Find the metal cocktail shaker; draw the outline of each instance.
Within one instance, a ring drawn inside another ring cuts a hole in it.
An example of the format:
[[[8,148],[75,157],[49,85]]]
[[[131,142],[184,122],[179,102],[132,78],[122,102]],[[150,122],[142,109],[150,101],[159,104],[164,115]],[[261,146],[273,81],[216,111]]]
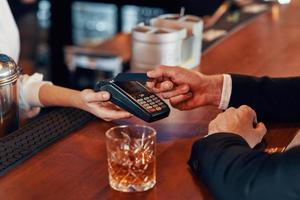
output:
[[[20,75],[21,70],[16,64],[13,59],[6,55],[0,53],[0,137],[9,133],[19,128],[19,112],[18,95],[19,97],[18,79]]]

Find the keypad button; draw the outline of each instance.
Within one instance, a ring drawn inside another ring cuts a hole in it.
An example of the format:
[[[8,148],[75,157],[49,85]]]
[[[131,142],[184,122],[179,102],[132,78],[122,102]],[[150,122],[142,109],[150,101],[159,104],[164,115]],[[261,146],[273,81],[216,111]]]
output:
[[[156,104],[152,106],[155,108],[159,106]]]
[[[142,106],[148,107],[146,106],[150,106],[150,104],[146,103]]]
[[[154,102],[150,102],[150,105],[154,105],[156,103]]]
[[[139,94],[140,97],[145,97],[145,94]]]
[[[148,100],[149,98],[150,97],[145,97],[144,100]]]
[[[163,108],[159,107],[154,108],[158,111],[163,110],[161,109]]]
[[[157,105],[161,105],[160,106],[165,104],[162,102],[155,102],[159,104]]]
[[[156,100],[155,103],[160,103],[162,101],[160,100]]]
[[[153,108],[148,111],[152,112],[156,112],[156,109]]]
[[[156,96],[155,95],[151,95],[150,98],[155,98]]]
[[[148,101],[145,101],[149,103],[154,101],[150,100],[147,100]]]
[[[154,108],[151,106],[147,106],[146,109],[148,110]]]

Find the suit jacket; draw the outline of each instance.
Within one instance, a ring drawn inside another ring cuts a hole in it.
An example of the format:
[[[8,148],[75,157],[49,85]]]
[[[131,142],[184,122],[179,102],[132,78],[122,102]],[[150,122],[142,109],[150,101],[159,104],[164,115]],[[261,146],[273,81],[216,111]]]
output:
[[[216,198],[222,200],[295,200],[300,200],[300,147],[297,147],[283,153],[273,154],[268,154],[261,151],[251,149],[243,138],[235,134],[229,133],[220,133],[198,140],[193,144],[191,156],[188,162],[192,170],[199,179],[206,184]],[[238,107],[244,104],[251,106],[257,113],[259,119],[263,121],[282,121],[289,122],[300,121],[300,77],[290,78],[267,78],[269,77],[256,78],[248,76],[232,75],[232,93],[229,106]]]

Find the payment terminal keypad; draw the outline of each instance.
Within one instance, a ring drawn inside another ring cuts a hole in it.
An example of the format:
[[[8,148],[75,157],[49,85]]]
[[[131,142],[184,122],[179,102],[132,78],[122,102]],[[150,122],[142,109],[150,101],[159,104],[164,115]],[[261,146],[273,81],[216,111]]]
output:
[[[164,108],[166,108],[166,106],[156,95],[150,94],[137,94],[135,97],[137,102],[144,108],[150,112],[153,113],[160,111]]]

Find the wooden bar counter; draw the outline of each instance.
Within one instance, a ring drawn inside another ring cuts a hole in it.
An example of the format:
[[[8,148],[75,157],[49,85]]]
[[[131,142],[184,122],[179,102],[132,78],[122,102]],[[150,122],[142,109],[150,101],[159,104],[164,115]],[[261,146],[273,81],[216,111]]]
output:
[[[121,123],[145,123],[136,119],[111,123],[100,120],[92,121],[80,129],[42,151],[32,158],[23,163],[0,178],[0,199],[7,200],[54,200],[66,199],[70,200],[77,199],[91,200],[102,199],[131,199],[153,200],[160,199],[186,199],[190,200],[213,199],[213,195],[200,183],[193,177],[186,163],[189,157],[192,143],[197,139],[206,135],[208,122],[216,116],[219,111],[211,107],[204,107],[192,111],[182,112],[172,109],[170,117],[149,125],[157,129],[157,184],[152,190],[141,193],[122,193],[112,190],[108,184],[108,176],[104,133],[111,127]],[[205,74],[226,73],[238,73],[261,76],[266,75],[279,77],[300,75],[300,0],[294,0],[291,4],[274,7],[271,11],[259,16],[249,23],[228,36],[217,45],[207,50],[203,55],[200,70]],[[267,137],[268,149],[280,151],[292,140],[300,126],[300,124],[269,124]],[[120,43],[119,48],[123,48]]]

